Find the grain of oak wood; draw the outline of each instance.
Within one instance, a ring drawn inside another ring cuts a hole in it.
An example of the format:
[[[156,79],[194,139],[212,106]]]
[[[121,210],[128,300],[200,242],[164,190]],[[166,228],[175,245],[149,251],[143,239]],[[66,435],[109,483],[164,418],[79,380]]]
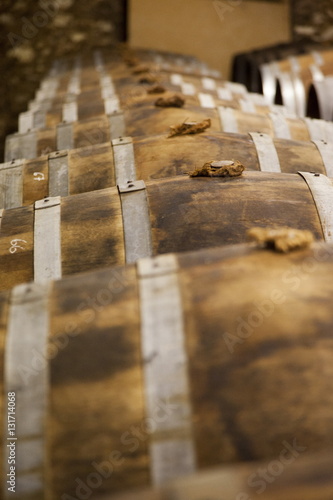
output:
[[[145,187],[140,180],[139,187],[146,208],[135,216],[136,224],[147,225],[153,255],[245,242],[247,230],[256,225],[263,227],[273,225],[292,226],[299,229],[310,229],[317,239],[323,239],[321,221],[311,191],[302,176],[293,174],[277,174],[254,172],[245,172],[240,178],[192,178],[181,176],[147,182]],[[125,230],[137,236],[137,243],[140,243],[141,234],[139,226],[131,227],[132,217],[130,212],[122,212],[123,196],[130,197],[131,193],[119,194],[117,188],[111,188],[61,198],[59,224],[61,258],[60,267],[63,276],[117,264],[123,264],[132,250],[125,245],[127,238]],[[6,289],[20,283],[34,279],[34,266],[38,265],[34,250],[34,206],[28,206],[3,211],[0,235],[0,256],[1,288]],[[326,177],[328,189],[332,185]],[[126,216],[126,225],[122,219]],[[136,246],[136,240],[131,244]]]
[[[332,246],[318,242],[310,248],[286,254],[279,254],[250,245],[231,246],[176,255],[177,268],[169,271],[177,276],[189,377],[189,396],[191,405],[194,447],[198,471],[221,464],[259,460],[276,460],[287,443],[291,446],[295,443],[306,455],[332,446],[333,383],[332,360],[332,286],[333,256]],[[44,431],[46,472],[43,477],[44,489],[51,500],[58,500],[63,495],[77,496],[79,479],[84,482],[104,463],[104,477],[99,473],[98,487],[90,487],[97,498],[133,488],[149,486],[154,457],[149,452],[152,441],[175,439],[174,430],[159,435],[154,426],[146,427],[144,367],[141,349],[141,336],[145,334],[140,311],[142,277],[135,265],[122,268],[110,268],[60,280],[52,285],[45,305],[49,320],[47,355],[49,382],[46,395],[48,402]],[[6,348],[10,295],[3,292],[0,296],[0,365]],[[274,500],[288,486],[295,488],[304,475],[296,476],[296,483],[287,470],[273,486]],[[27,384],[35,384],[34,372],[39,368],[33,355],[32,364],[27,367]],[[182,490],[194,495],[193,483],[183,482]],[[322,475],[308,475],[320,489]],[[165,344],[157,346],[155,364],[159,359],[159,349],[165,353]],[[254,466],[245,467],[245,471],[253,471]],[[165,405],[157,417],[162,418]],[[170,338],[176,333],[170,328]]]
[[[0,166],[0,176],[2,187],[0,194],[0,206],[4,208],[13,208],[30,204],[47,196],[62,196],[78,194],[115,186],[118,181],[114,161],[114,146],[109,142],[95,145],[86,145],[81,148],[45,155],[33,160],[9,162]],[[259,161],[257,150],[252,135],[212,132],[208,130],[202,134],[168,138],[167,134],[148,137],[133,137],[134,160],[133,169],[135,174],[132,180],[141,179],[145,181],[154,180],[185,174],[201,167],[204,163],[214,160],[238,160],[249,170],[268,169],[270,161],[268,156]],[[333,176],[333,161],[330,161],[330,145],[322,143],[293,141],[282,139],[272,139],[270,147],[276,151],[281,172],[286,173],[296,173],[301,170],[324,174]],[[94,132],[93,139],[103,140],[106,134]],[[324,160],[319,147],[320,143],[328,152]],[[81,145],[89,143],[83,139]],[[119,163],[118,169],[123,169]]]

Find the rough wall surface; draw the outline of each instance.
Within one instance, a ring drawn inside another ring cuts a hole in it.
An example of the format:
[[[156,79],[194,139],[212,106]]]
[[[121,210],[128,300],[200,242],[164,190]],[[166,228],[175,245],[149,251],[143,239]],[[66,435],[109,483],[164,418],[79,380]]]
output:
[[[0,46],[1,50],[0,69],[0,92],[2,97],[0,107],[0,161],[3,161],[3,145],[5,136],[17,130],[17,114],[26,110],[28,101],[33,98],[42,78],[48,71],[54,59],[77,53],[91,47],[106,46],[117,40],[124,40],[126,33],[125,17],[126,13],[126,0],[38,0],[19,0],[14,2],[10,0],[2,0],[0,4]]]
[[[305,38],[321,42],[333,42],[333,0],[291,0],[293,20],[293,28],[295,39],[300,40]]]
[[[221,71],[225,78],[230,78],[230,68],[233,55],[238,52],[242,52],[260,47],[290,40],[291,36],[289,6],[289,0],[284,0],[280,2],[262,1],[227,0],[131,0],[131,7],[129,13],[129,41],[134,46],[140,46],[144,48],[152,48],[194,55],[208,63],[212,67]]]

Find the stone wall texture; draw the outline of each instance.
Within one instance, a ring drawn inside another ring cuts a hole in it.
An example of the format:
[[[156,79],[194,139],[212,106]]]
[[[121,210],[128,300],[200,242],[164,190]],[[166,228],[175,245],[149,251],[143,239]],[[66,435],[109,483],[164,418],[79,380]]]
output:
[[[0,47],[1,51],[0,66],[0,90],[2,98],[0,105],[0,161],[3,161],[3,148],[5,136],[10,133],[17,131],[17,119],[19,113],[26,110],[28,101],[32,99],[37,88],[43,76],[47,73],[55,59],[75,54],[90,48],[107,46],[117,41],[124,41],[126,37],[126,0],[38,0],[1,0],[0,5]]]
[[[291,0],[293,17],[293,27],[294,35],[296,40],[309,39],[319,42],[333,43],[333,0]]]

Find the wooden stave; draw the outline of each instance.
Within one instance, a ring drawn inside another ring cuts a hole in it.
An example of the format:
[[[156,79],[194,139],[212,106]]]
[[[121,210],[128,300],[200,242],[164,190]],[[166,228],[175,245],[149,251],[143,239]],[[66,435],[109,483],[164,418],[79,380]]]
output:
[[[77,477],[84,481],[94,469],[91,464],[107,459],[111,449],[121,450],[121,456],[128,458],[120,474],[112,474],[112,481],[103,481],[103,493],[110,493],[130,487],[142,487],[149,484],[149,473],[146,440],[140,444],[134,465],[124,447],[120,448],[115,444],[120,435],[127,431],[130,425],[140,425],[144,418],[141,370],[135,367],[142,362],[138,353],[140,331],[139,323],[138,288],[134,266],[109,270],[79,276],[57,282],[53,286],[49,302],[51,318],[50,335],[54,342],[59,340],[65,328],[69,326],[74,310],[76,315],[75,323],[84,329],[78,337],[70,335],[72,325],[65,330],[70,336],[71,354],[61,352],[50,360],[51,389],[49,423],[47,430],[47,445],[51,453],[50,467],[53,475],[54,500],[61,494],[74,494],[74,482]],[[230,305],[229,287],[238,282],[245,283],[247,275],[264,285],[262,293],[251,294],[251,299],[265,299],[274,286],[281,285],[281,273],[290,271],[291,266],[299,266],[301,279],[306,274],[306,283],[317,283],[317,293],[316,298],[320,313],[313,315],[328,319],[322,304],[324,303],[330,316],[332,285],[328,278],[332,264],[332,247],[317,244],[313,248],[287,255],[275,255],[267,251],[257,251],[252,247],[245,246],[215,249],[178,256],[180,282],[183,292],[185,324],[189,337],[187,343],[189,351],[191,380],[202,380],[201,384],[192,385],[194,422],[196,441],[199,456],[199,469],[213,466],[225,462],[249,459],[248,452],[235,437],[234,449],[230,446],[222,446],[223,440],[229,441],[228,434],[222,436],[218,425],[209,426],[206,420],[208,414],[214,416],[208,405],[215,404],[220,412],[228,407],[225,400],[223,406],[218,406],[219,395],[203,392],[205,384],[209,383],[202,372],[211,364],[214,373],[214,360],[220,353],[217,343],[205,344],[206,337],[215,339],[219,331],[229,330],[230,325],[225,325],[226,317],[233,313],[234,323],[238,314],[248,314],[248,299],[244,298],[244,302],[239,301],[240,296],[236,289],[237,301]],[[266,385],[264,374],[265,366],[256,365],[260,379],[253,378],[252,389],[256,394],[259,390],[266,391],[273,408],[268,405],[262,413],[263,426],[258,427],[256,436],[250,435],[254,449],[252,459],[275,459],[282,448],[281,441],[297,439],[299,445],[307,447],[307,453],[329,446],[331,437],[323,439],[321,425],[311,425],[311,418],[320,419],[323,413],[310,411],[317,406],[309,405],[310,414],[303,409],[310,421],[306,424],[287,414],[281,430],[278,414],[274,408],[285,394],[273,382],[276,377],[290,391],[291,380],[282,377],[284,364],[289,366],[287,357],[277,356],[278,364],[283,365],[270,372]],[[327,354],[327,345],[323,346],[316,333],[321,329],[319,323],[304,330],[304,297],[309,292],[306,285],[304,290],[296,286],[297,293],[292,293],[288,287],[286,303],[290,306],[277,307],[279,315],[284,313],[284,320],[280,319],[274,333],[265,326],[259,336],[264,344],[266,336],[280,338],[281,332],[285,339],[289,338],[300,315],[300,324],[296,329],[295,342],[300,348],[312,369],[319,383],[329,379],[318,374],[318,364],[314,360],[313,351],[317,342],[319,351]],[[105,350],[105,324],[111,333],[113,324],[119,348],[119,333],[130,342],[131,347],[120,345],[119,358],[131,363],[123,368],[128,370],[130,393],[137,403],[129,408],[126,396],[117,406],[113,398],[122,396],[119,392],[119,381],[109,363],[105,364],[115,344],[110,340],[110,350]],[[87,312],[91,309],[79,307],[82,303],[90,305],[87,297],[95,297],[101,289],[106,289],[110,279],[115,275],[122,285],[121,292],[116,285],[113,299],[104,307],[94,307],[94,325],[88,325],[87,315],[77,318],[78,310]],[[77,380],[87,380],[88,369],[90,363],[101,374],[107,365],[107,386],[100,401],[95,399],[96,388],[83,387],[78,393]],[[6,316],[8,312],[9,292],[0,295],[2,336],[6,327]],[[195,316],[201,315],[204,306],[198,308],[199,295],[207,308],[193,331],[193,315],[190,304],[195,305]],[[99,438],[101,429],[95,416],[101,410],[103,414],[106,442],[103,446]],[[253,403],[248,394],[243,394],[250,427]],[[251,337],[236,347],[242,352],[253,354],[249,345],[255,340]],[[304,383],[297,357],[294,375],[303,391]],[[203,450],[208,435],[209,446],[213,444],[214,453],[207,455]],[[115,431],[113,423],[116,413],[120,408],[123,412]],[[237,369],[237,364],[242,365],[242,356],[237,359],[230,372],[231,380]],[[202,355],[206,356],[213,346],[215,355],[210,354],[208,365],[202,362]],[[265,426],[274,427],[268,440],[262,430]],[[307,399],[311,401],[318,393],[317,385],[315,391],[309,391]],[[312,262],[317,259],[315,272],[304,265]],[[224,299],[217,304],[217,292],[219,285]],[[272,395],[273,386],[280,393],[276,401]],[[90,447],[86,448],[84,435],[88,431]],[[64,457],[62,450],[65,445],[72,455]],[[267,420],[270,411],[274,412],[273,424]],[[330,364],[322,359],[321,367],[327,369]],[[225,452],[222,457],[217,451],[219,444]],[[228,289],[218,284],[225,279],[228,284]],[[297,403],[302,403],[297,394],[291,392]],[[286,333],[284,322],[292,318]],[[311,317],[314,309],[309,307],[306,315]],[[74,357],[79,357],[81,363],[73,364]],[[94,342],[90,344],[87,335],[94,336]],[[80,462],[73,464],[78,453],[81,458]],[[309,428],[313,434],[308,443]],[[312,352],[307,349],[310,340]],[[226,393],[233,388],[224,387]],[[230,411],[235,413],[235,408],[231,405]],[[274,329],[275,313],[272,319]],[[325,300],[321,290],[325,290]],[[259,268],[262,274],[256,274]],[[115,483],[117,489],[111,489]],[[66,394],[61,390],[66,387]],[[324,407],[327,415],[326,401]],[[328,395],[331,391],[322,392]],[[298,302],[300,307],[294,305]]]
[[[111,141],[99,144],[71,150],[61,151],[30,160],[11,162],[0,165],[0,179],[5,188],[0,194],[0,208],[14,208],[28,205],[45,197],[74,195],[116,186],[117,182],[114,159],[114,147]],[[249,134],[218,133],[205,133],[194,136],[185,136],[169,138],[165,135],[148,137],[126,138],[124,142],[131,140],[133,149],[135,178],[148,181],[183,175],[200,167],[208,161],[224,159],[240,161],[247,170],[261,170],[264,165],[260,163],[253,137]],[[282,173],[296,174],[300,169],[330,176],[319,150],[314,142],[303,142],[272,138],[272,146],[277,153]],[[61,184],[53,188],[51,174],[56,166],[52,162],[61,158],[66,167],[66,183],[68,191],[64,192]],[[17,174],[22,176],[21,187],[17,195],[13,198]],[[97,167],[92,168],[93,162]]]
[[[170,130],[170,126],[182,123],[186,121],[202,121],[210,117],[211,121],[210,131],[217,132],[225,131],[245,133],[249,131],[258,131],[278,136],[274,123],[276,119],[284,122],[284,126],[291,138],[298,140],[308,140],[314,130],[319,139],[328,140],[330,123],[322,120],[316,122],[310,119],[295,119],[282,116],[278,113],[273,112],[268,116],[250,113],[246,113],[236,109],[226,107],[212,108],[204,107],[186,102],[184,108],[159,108],[154,105],[155,98],[145,97],[143,102],[148,104],[128,108],[120,106],[118,111],[105,115],[105,110],[100,109],[101,115],[83,120],[77,122],[75,115],[70,123],[59,123],[53,127],[37,129],[24,133],[17,133],[7,136],[5,151],[5,162],[20,158],[33,159],[46,153],[62,149],[76,149],[80,147],[108,142],[110,138],[114,139],[122,135],[137,137],[143,135],[157,135],[166,133]],[[64,126],[69,128],[67,134],[66,145],[62,144],[60,132]],[[114,131],[110,132],[111,123],[119,118],[123,124]],[[226,123],[224,118],[225,114],[231,115],[232,121],[228,118]],[[324,127],[328,129],[324,134]],[[236,125],[240,130],[235,130]],[[59,114],[56,121],[60,119]]]
[[[84,99],[90,99],[94,90],[98,89],[100,85],[100,80],[103,75],[107,76],[108,73],[103,63],[102,58],[98,59],[91,57],[83,65],[81,59],[76,59],[72,68],[63,75],[55,75],[50,79],[53,84],[59,83],[59,77],[67,78],[68,87],[61,85],[56,87],[50,95],[48,91],[45,91],[45,96],[46,102],[44,102],[42,86],[47,83],[45,81],[36,95],[36,99],[30,103],[30,108],[37,110],[43,107],[50,108],[53,100],[54,105],[60,104],[58,99],[71,99],[81,90],[85,94]],[[135,85],[137,77],[133,75],[134,70],[128,67],[125,62],[121,61],[116,62],[113,56],[111,66],[115,74],[123,78],[124,76],[131,79]],[[56,106],[53,112],[49,112],[50,116],[46,123],[56,123],[62,117],[59,117],[59,111]],[[74,91],[72,90],[71,83],[72,76],[75,80]],[[152,66],[152,71],[159,71],[157,66]],[[204,70],[201,75],[204,76]],[[98,96],[92,96],[96,99]]]
[[[228,82],[223,82],[223,86],[219,86],[218,90],[212,91],[198,88],[196,93],[192,95],[185,95],[181,93],[181,87],[170,84],[166,82],[163,86],[167,90],[161,97],[166,98],[171,97],[176,94],[183,98],[185,102],[184,109],[191,106],[214,107],[222,106],[262,114],[273,112],[277,109],[275,105],[269,105],[255,95],[238,93],[229,91]],[[141,107],[154,107],[156,101],[162,95],[148,95],[146,87],[133,82],[119,87],[116,95],[119,102],[120,109],[126,110]],[[77,120],[79,121],[103,115],[107,112],[108,100],[102,97],[102,88],[97,88],[71,99],[71,102],[75,102],[77,109]],[[53,105],[49,100],[40,104],[41,109],[36,109],[23,113],[21,116],[31,113],[43,115],[43,119],[42,123],[44,127],[53,127],[57,125],[65,118],[64,111],[65,102],[57,102],[57,99]],[[221,98],[217,93],[223,90],[227,92],[226,98]],[[66,95],[65,93],[62,98],[59,97],[60,100],[65,99]],[[116,88],[119,86],[115,83]],[[34,128],[42,128],[38,126]]]
[[[40,240],[36,240],[36,206],[43,204],[43,200],[33,205],[6,210],[2,213],[0,237],[0,269],[3,279],[0,288],[7,289],[18,284],[36,279],[42,257],[46,251],[45,242],[50,241],[59,254],[53,259],[49,258],[49,265],[61,270],[59,275],[52,270],[46,274],[47,278],[65,276],[113,265],[121,265],[145,256],[185,251],[244,242],[246,237],[246,230],[255,225],[265,227],[271,225],[291,226],[312,231],[317,239],[324,239],[323,227],[311,191],[301,175],[245,172],[242,177],[233,179],[172,177],[162,180],[150,181],[132,190],[139,190],[143,205],[134,220],[135,212],[125,212],[125,202],[131,194],[119,194],[117,187],[59,198],[59,215],[55,222],[59,231],[59,240],[55,240],[43,230]],[[132,227],[132,219],[142,226]],[[134,237],[134,242],[127,241],[127,237]],[[137,249],[132,257],[132,248]],[[227,221],[225,215],[226,210],[228,214]]]

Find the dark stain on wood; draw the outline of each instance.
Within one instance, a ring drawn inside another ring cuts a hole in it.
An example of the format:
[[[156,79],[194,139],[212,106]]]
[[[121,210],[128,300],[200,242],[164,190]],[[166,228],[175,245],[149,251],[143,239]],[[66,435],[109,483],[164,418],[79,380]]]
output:
[[[1,275],[0,290],[8,289],[20,283],[27,282],[33,280],[34,275],[33,268],[33,236],[34,214],[33,206],[27,206],[14,209],[6,210],[3,213],[0,232],[0,271]]]
[[[246,231],[254,225],[262,227],[269,226],[286,226],[311,230],[317,239],[323,238],[321,226],[312,197],[306,185],[300,176],[249,172],[245,172],[242,177],[233,179],[214,178],[210,179],[204,178],[173,178],[157,182],[147,183],[152,229],[154,254],[183,251],[244,242],[246,237]]]
[[[120,203],[117,191],[114,187],[109,190],[104,190],[72,196],[63,199],[61,209],[62,243],[62,267],[64,276],[70,274],[124,263],[124,249],[122,219]]]

